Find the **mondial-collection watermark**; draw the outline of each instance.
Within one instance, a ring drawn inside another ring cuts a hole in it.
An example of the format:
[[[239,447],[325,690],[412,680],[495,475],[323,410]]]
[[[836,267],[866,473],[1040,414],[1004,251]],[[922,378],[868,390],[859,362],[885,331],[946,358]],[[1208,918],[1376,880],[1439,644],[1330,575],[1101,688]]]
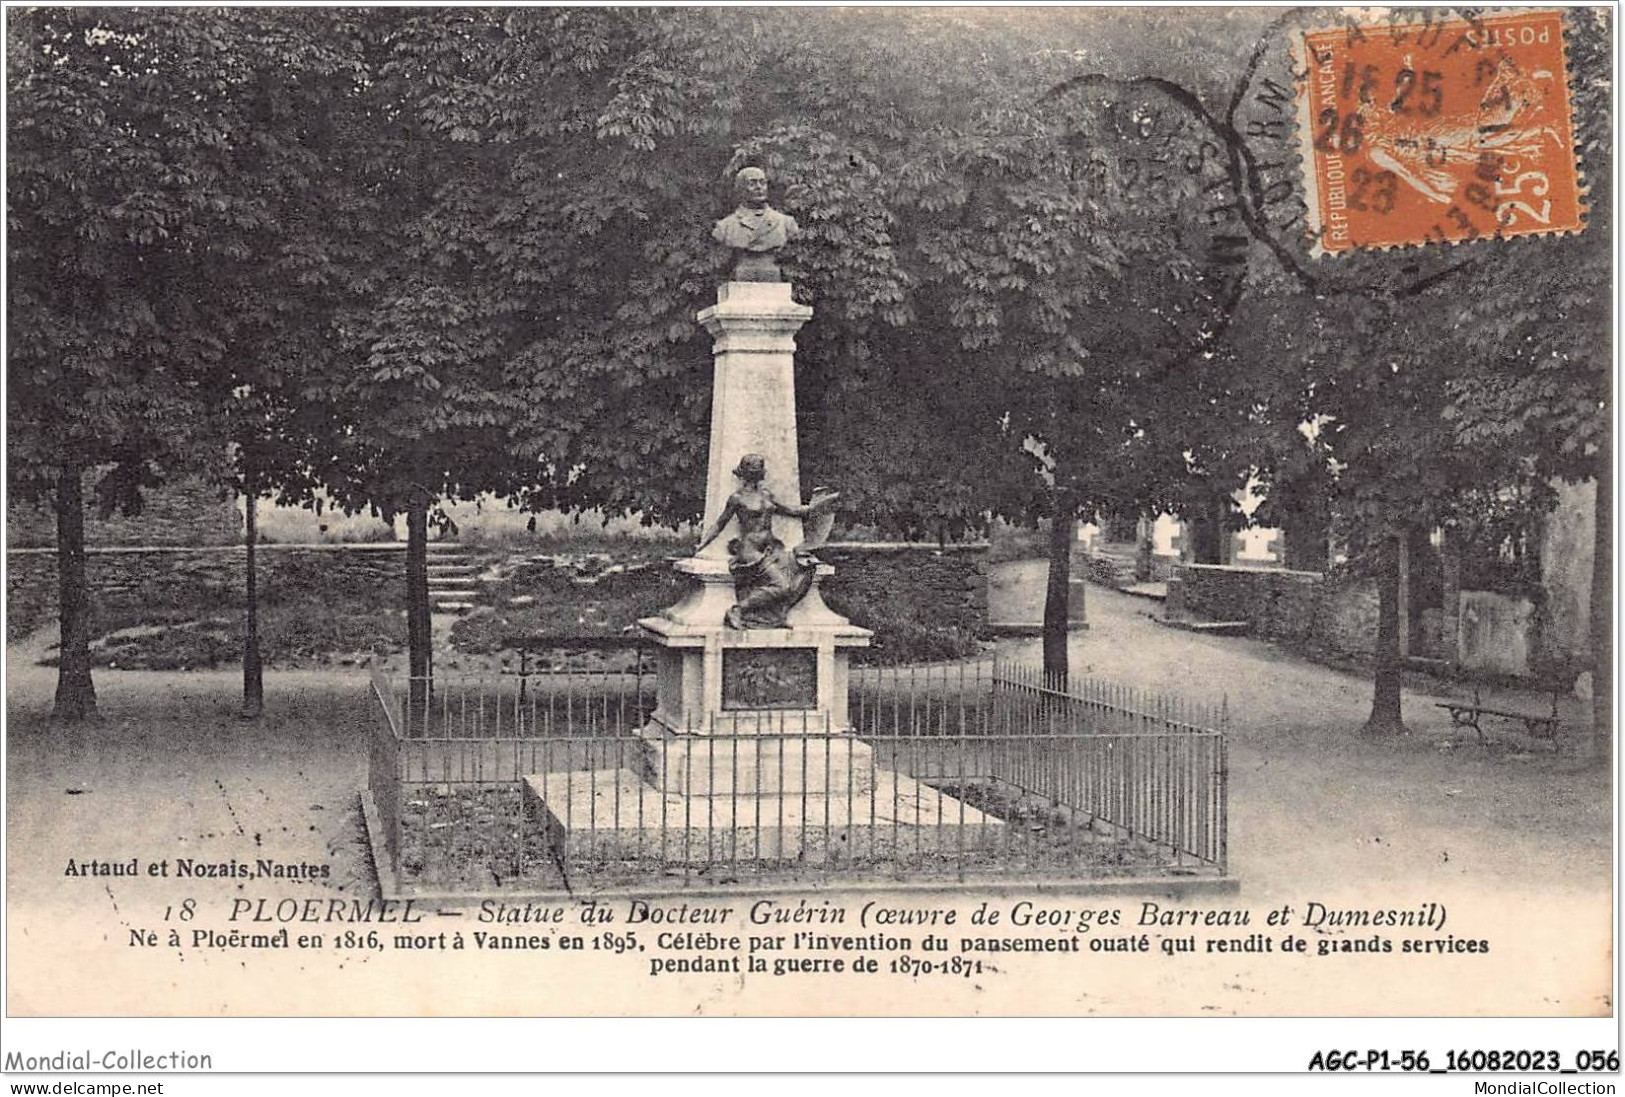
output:
[[[1474,1095],[1486,1095],[1516,1097],[1544,1097],[1548,1095],[1597,1095],[1605,1097],[1616,1093],[1615,1085],[1611,1083],[1590,1081],[1576,1082],[1562,1080],[1509,1082],[1475,1081]]]
[[[82,1051],[61,1051],[49,1055],[27,1056],[12,1051],[4,1057],[3,1070],[10,1071],[56,1073],[67,1072],[117,1071],[140,1072],[173,1071],[213,1071],[212,1055],[179,1051],[152,1053],[139,1049],[96,1051],[88,1050]]]

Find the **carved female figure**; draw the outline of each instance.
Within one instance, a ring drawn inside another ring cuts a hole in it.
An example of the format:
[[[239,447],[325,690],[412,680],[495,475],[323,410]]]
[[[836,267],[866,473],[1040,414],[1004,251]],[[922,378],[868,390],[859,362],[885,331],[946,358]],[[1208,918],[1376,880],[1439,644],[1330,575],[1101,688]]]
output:
[[[833,521],[832,506],[839,494],[818,490],[804,506],[780,502],[763,484],[766,463],[760,454],[745,454],[734,471],[741,485],[730,496],[717,520],[702,536],[695,551],[699,552],[717,538],[732,519],[738,521],[738,535],[729,541],[730,569],[735,582],[736,602],[724,618],[729,628],[785,628],[786,613],[811,589],[819,562],[811,553],[822,541]],[[813,521],[808,537],[791,551],[772,532],[772,517],[776,513]]]

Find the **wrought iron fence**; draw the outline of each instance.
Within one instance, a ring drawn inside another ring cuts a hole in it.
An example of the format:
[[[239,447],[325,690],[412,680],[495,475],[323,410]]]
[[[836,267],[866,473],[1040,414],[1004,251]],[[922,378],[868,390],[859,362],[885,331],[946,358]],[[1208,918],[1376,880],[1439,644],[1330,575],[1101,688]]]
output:
[[[566,890],[731,882],[812,872],[900,879],[1222,873],[1227,869],[1226,710],[1086,679],[1055,690],[1026,669],[987,663],[940,667],[854,670],[848,728],[783,713],[672,732],[647,723],[654,697],[616,672],[374,685],[385,717],[376,723],[369,769],[383,854],[401,883],[429,891]]]
[[[395,721],[395,709],[389,680],[374,674],[371,687],[375,702],[373,719],[369,721],[367,805],[371,812],[367,822],[380,857],[385,860],[392,876],[398,874],[400,826],[399,810],[403,791],[399,755],[401,730]]]
[[[1051,682],[1041,670],[997,660],[933,666],[858,668],[851,675],[852,718],[854,727],[932,734],[955,730],[959,722],[976,717],[966,714],[966,701],[983,696],[994,712],[987,725],[1009,733],[1036,734],[1044,730],[1101,733],[1199,732],[1228,730],[1228,696],[1209,702],[1084,676],[1069,676],[1063,685]]]
[[[534,737],[573,737],[626,734],[645,723],[655,704],[655,678],[640,665],[634,670],[568,670],[466,678],[443,674],[432,679],[378,679],[374,684],[405,740],[492,740]]]

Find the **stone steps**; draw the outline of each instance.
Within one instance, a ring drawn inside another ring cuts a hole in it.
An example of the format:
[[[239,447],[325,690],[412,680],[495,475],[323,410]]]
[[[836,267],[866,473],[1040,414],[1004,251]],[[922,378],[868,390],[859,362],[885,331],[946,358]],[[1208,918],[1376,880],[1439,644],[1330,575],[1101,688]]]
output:
[[[1084,578],[1099,585],[1119,590],[1137,584],[1135,571],[1136,565],[1133,555],[1126,555],[1098,546],[1091,552],[1074,552],[1074,573],[1081,572]]]
[[[1157,619],[1160,624],[1182,631],[1218,635],[1246,635],[1250,630],[1250,622],[1246,621],[1202,621],[1164,617]]]
[[[429,547],[428,572],[430,608],[432,613],[459,616],[466,614],[476,607],[475,595],[479,587],[482,564],[470,558],[469,552],[457,543],[431,543]]]

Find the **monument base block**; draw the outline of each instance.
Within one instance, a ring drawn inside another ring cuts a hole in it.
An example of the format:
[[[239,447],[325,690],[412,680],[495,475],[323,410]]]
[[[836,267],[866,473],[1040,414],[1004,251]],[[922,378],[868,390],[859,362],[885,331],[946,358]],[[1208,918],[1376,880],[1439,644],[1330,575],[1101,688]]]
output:
[[[733,581],[725,562],[694,558],[677,562],[676,570],[694,580],[687,596],[658,616],[641,619],[637,625],[658,647],[658,705],[652,720],[675,733],[827,732],[844,730],[847,725],[848,663],[850,649],[869,645],[871,633],[830,610],[821,597],[816,583],[789,612],[784,627],[740,629],[726,625],[726,613],[736,603]],[[820,564],[818,578],[833,574],[833,568]]]
[[[891,771],[873,770],[869,791],[835,790],[816,795],[687,795],[661,791],[628,767],[615,770],[586,770],[528,776],[523,783],[527,813],[541,825],[552,850],[563,863],[648,861],[709,867],[719,863],[794,861],[807,864],[837,864],[844,861],[889,860],[922,852],[957,851],[995,844],[1003,822],[912,778]]]
[[[872,790],[876,766],[872,747],[845,734],[676,734],[655,722],[636,733],[645,744],[643,777],[652,785],[665,792],[691,796],[844,794],[850,790],[862,795]]]

